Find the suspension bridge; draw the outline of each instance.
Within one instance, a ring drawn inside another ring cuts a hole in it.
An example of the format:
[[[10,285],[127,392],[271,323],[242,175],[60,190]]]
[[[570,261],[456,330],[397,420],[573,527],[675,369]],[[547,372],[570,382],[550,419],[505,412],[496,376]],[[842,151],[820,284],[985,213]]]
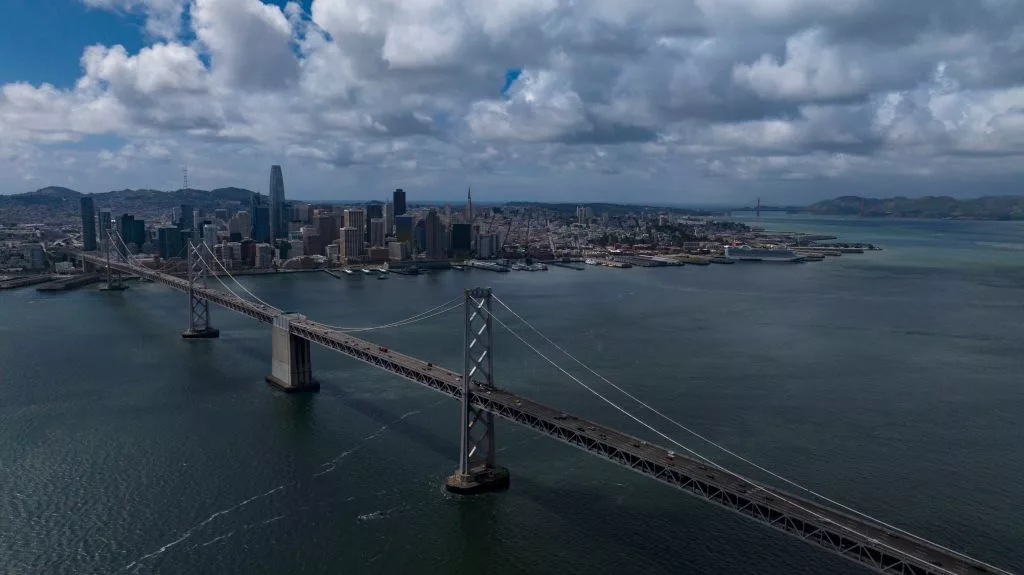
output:
[[[189,244],[187,279],[142,265],[127,248],[120,236],[112,233],[105,257],[93,252],[65,251],[67,256],[90,268],[107,271],[107,289],[123,289],[122,276],[133,276],[159,283],[188,294],[189,325],[182,337],[199,339],[219,337],[219,331],[211,325],[209,305],[213,304],[272,325],[272,362],[267,381],[287,392],[313,391],[319,388],[310,364],[310,343],[318,344],[459,400],[461,419],[458,469],[446,480],[446,487],[455,493],[469,494],[509,487],[509,471],[495,462],[495,417],[529,428],[842,557],[880,573],[912,575],[959,575],[1009,572],[899,528],[820,495],[735,454],[684,427],[584,365],[537,330],[489,289],[466,289],[464,296],[401,321],[369,328],[344,328],[314,321],[302,315],[281,310],[258,298],[233,276],[205,243]],[[505,329],[534,352],[578,384],[674,446],[680,453],[517,395],[494,385],[492,335],[494,322]],[[681,428],[811,496],[798,495],[736,473],[676,441],[572,375],[503,322],[493,309],[494,301],[555,348],[639,404]],[[461,308],[465,310],[465,361],[461,374],[351,335],[360,331],[406,325]],[[220,282],[223,292],[206,285],[210,276]],[[247,298],[239,294],[228,282],[232,282]]]

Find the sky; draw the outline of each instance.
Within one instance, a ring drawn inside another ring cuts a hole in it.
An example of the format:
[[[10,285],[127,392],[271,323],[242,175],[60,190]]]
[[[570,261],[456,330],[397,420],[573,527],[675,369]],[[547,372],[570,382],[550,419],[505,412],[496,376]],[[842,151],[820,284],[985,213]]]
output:
[[[300,2],[241,0],[6,0],[0,26],[0,193],[18,193],[56,184],[89,193],[128,188],[176,189],[186,166],[192,188],[239,186],[266,193],[271,164],[283,165],[287,197],[315,200],[374,199],[402,186],[413,200],[456,200],[471,186],[477,202],[520,200],[646,202],[678,204],[800,204],[845,194],[874,196],[946,194],[961,197],[1024,192],[1024,0],[307,0]]]

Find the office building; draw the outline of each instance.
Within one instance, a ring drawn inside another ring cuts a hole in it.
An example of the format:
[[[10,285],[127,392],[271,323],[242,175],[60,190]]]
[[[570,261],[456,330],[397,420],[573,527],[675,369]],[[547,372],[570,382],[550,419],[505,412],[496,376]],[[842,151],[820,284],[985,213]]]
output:
[[[160,258],[167,259],[178,257],[182,257],[187,255],[184,250],[183,237],[182,231],[176,226],[165,226],[157,229],[157,242],[156,251]]]
[[[330,244],[338,239],[338,230],[344,226],[344,221],[339,222],[334,216],[334,214],[322,214],[314,217],[314,225],[321,242],[325,246]]]
[[[249,214],[251,225],[250,237],[258,243],[269,243],[270,239],[270,210],[263,197],[259,193],[254,193],[251,197]]]
[[[32,244],[26,245],[22,248],[22,256],[26,263],[26,267],[30,270],[36,271],[46,269],[46,263],[45,252],[41,244]]]
[[[467,223],[457,223],[452,225],[451,230],[451,248],[454,253],[469,253],[471,250],[471,225]]]
[[[357,229],[362,242],[365,242],[366,232],[367,227],[365,217],[365,211],[361,209],[346,209],[344,212],[344,217],[345,223],[344,227],[348,227]],[[362,248],[361,244],[359,247],[361,253]]]
[[[401,189],[396,189],[393,194],[393,198],[394,212],[395,216],[399,216],[405,214],[407,210],[406,201],[406,193]]]
[[[334,242],[326,246],[325,252],[325,256],[330,263],[340,263],[340,248],[338,242]]]
[[[346,262],[360,261],[362,253],[362,249],[363,239],[359,229],[352,227],[344,227],[339,230],[340,241],[339,248],[339,256]]]
[[[383,247],[385,244],[385,224],[383,219],[379,218],[370,219],[370,224],[369,228],[370,232],[370,238],[369,245],[375,247]]]
[[[287,238],[288,230],[283,177],[281,166],[274,164],[271,168],[269,187],[270,205],[270,233],[272,239]]]
[[[499,244],[498,243],[498,237],[494,234],[483,234],[478,236],[477,251],[477,256],[484,259],[497,257]]]
[[[384,207],[385,235],[388,236],[394,234],[394,204],[389,200]]]
[[[418,254],[426,251],[427,240],[426,239],[426,234],[425,221],[421,219],[415,223],[413,236],[414,252]]]
[[[92,196],[83,196],[80,202],[82,229],[82,242],[84,251],[94,251],[97,249],[96,232],[96,223],[94,203]]]
[[[143,247],[147,242],[147,236],[145,226],[145,221],[141,219],[135,219],[132,223],[132,227],[131,240],[135,245],[138,251],[142,251]]]
[[[217,232],[216,227],[212,224],[204,224],[202,228],[202,240],[208,247],[213,248],[217,243]]]
[[[271,268],[273,261],[273,249],[271,245],[267,243],[257,243],[255,246],[255,268],[262,269]]]
[[[392,241],[388,243],[389,258],[394,261],[400,261],[409,259],[409,246],[408,242],[402,241]]]
[[[395,220],[396,236],[399,241],[406,242],[411,242],[414,238],[414,229],[413,216],[409,215],[396,215]]]
[[[469,224],[473,224],[474,215],[472,199],[471,194],[471,189],[467,187],[467,200],[465,214],[465,223]]]
[[[192,205],[183,204],[173,211],[176,216],[177,214],[177,219],[174,223],[180,230],[190,230],[195,229],[195,213]]]
[[[427,214],[425,220],[425,244],[428,260],[436,260],[445,259],[447,250],[444,239],[445,235],[440,216],[435,209],[430,209]]]
[[[242,255],[241,257],[243,266],[251,267],[255,266],[256,243],[253,239],[244,239],[240,242]]]

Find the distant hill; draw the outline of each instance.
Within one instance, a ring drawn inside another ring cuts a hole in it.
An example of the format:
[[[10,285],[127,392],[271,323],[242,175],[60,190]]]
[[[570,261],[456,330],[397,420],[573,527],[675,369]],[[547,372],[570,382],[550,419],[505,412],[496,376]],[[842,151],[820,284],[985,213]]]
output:
[[[197,189],[180,189],[172,191],[164,191],[148,189],[128,189],[92,194],[97,207],[110,208],[116,210],[143,203],[149,208],[169,208],[183,204],[188,204],[198,207],[213,207],[232,202],[247,203],[253,192],[242,188],[228,187],[208,191]],[[70,202],[77,202],[84,194],[71,189],[60,187],[47,187],[31,192],[0,197],[0,205],[19,206],[50,206],[56,209]]]
[[[1024,220],[1024,196],[991,196],[969,199],[958,199],[946,196],[929,196],[917,198],[898,197],[885,199],[867,198],[856,196],[845,196],[819,202],[805,208],[803,212],[821,215],[858,215],[866,217],[891,217],[914,218],[993,220]]]

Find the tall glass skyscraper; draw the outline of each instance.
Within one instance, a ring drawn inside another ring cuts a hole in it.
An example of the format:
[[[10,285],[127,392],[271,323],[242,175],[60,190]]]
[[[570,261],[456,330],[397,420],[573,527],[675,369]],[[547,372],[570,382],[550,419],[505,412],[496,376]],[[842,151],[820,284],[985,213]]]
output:
[[[406,201],[406,194],[403,189],[396,189],[393,193],[394,216],[396,216],[405,214],[407,210]]]
[[[263,197],[259,193],[255,193],[251,196],[250,203],[250,218],[251,226],[250,237],[257,242],[262,243],[269,243],[271,238],[270,233],[270,211],[267,205],[262,201]]]
[[[280,238],[287,238],[288,234],[288,224],[286,216],[283,176],[281,166],[274,164],[271,168],[269,187],[270,205],[270,225],[271,237],[275,239]]]

